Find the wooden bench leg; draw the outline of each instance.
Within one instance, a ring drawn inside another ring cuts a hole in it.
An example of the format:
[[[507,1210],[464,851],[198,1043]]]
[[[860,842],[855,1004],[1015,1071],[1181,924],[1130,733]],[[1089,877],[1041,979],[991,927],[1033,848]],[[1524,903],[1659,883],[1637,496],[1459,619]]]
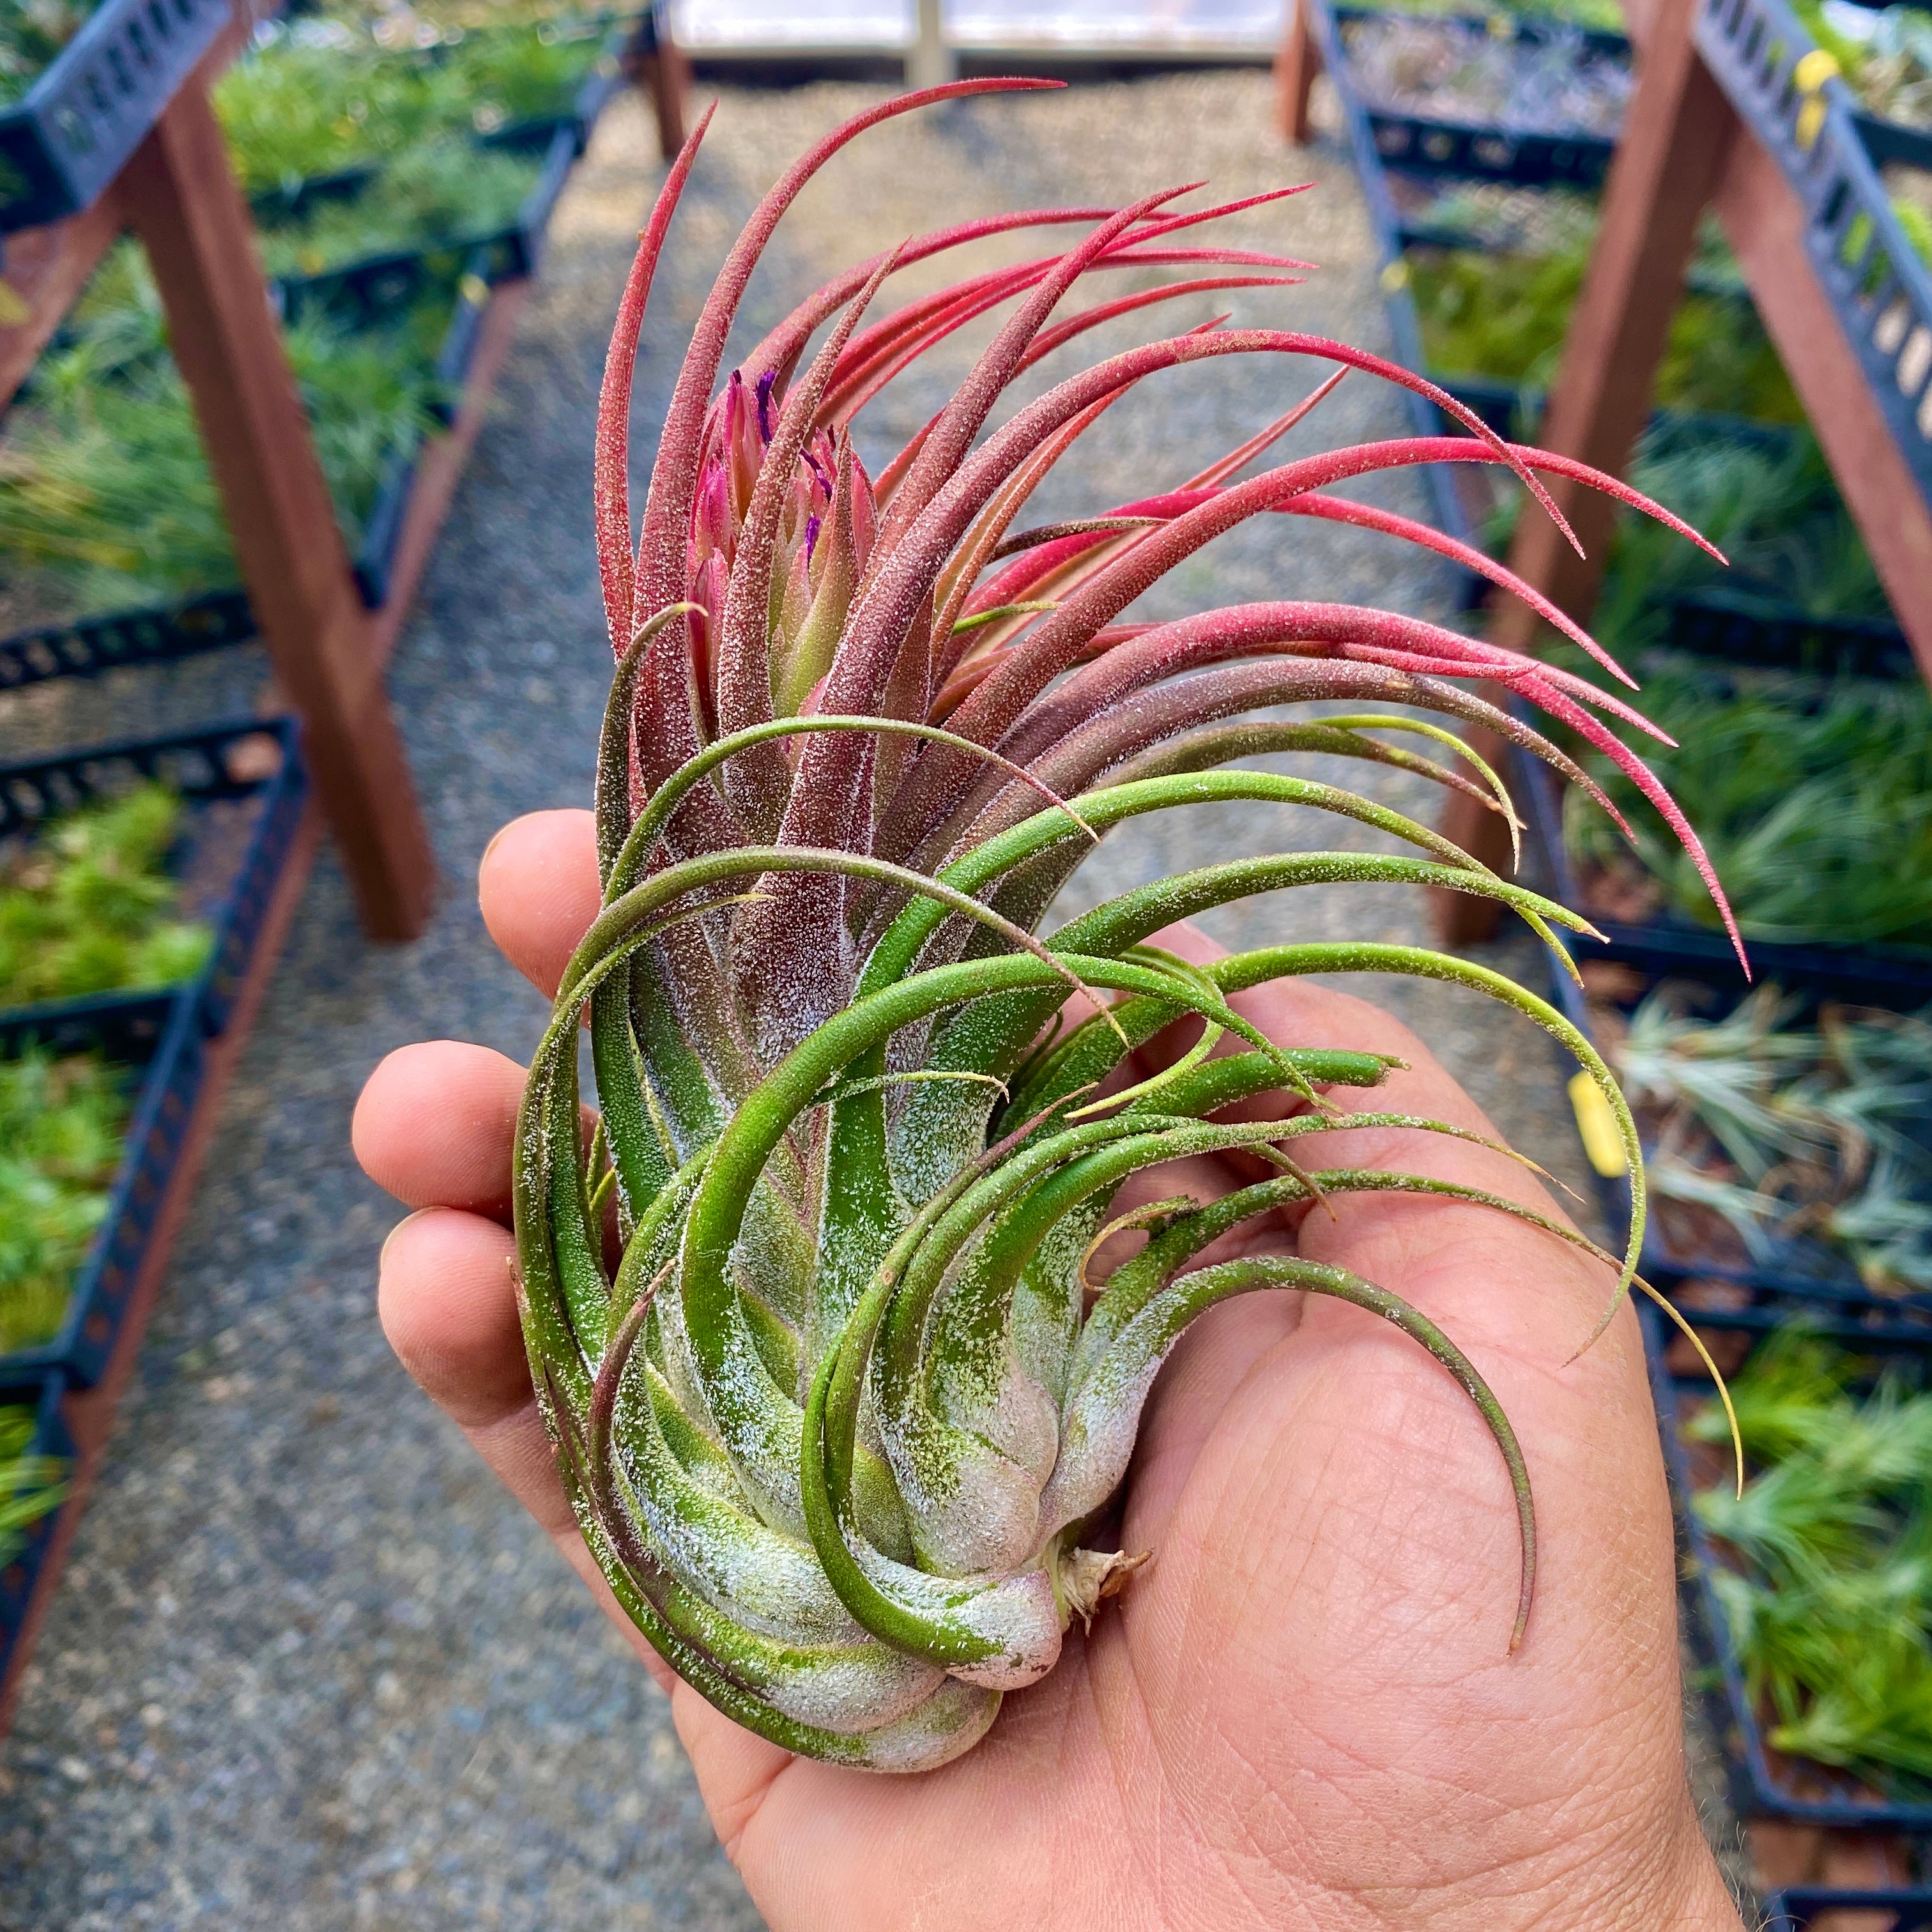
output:
[[[1598,236],[1574,309],[1538,440],[1542,446],[1620,476],[1650,413],[1656,371],[1678,302],[1700,219],[1715,188],[1736,124],[1731,109],[1696,55],[1690,38],[1692,0],[1664,0],[1640,68],[1640,78],[1606,184]],[[1551,478],[1552,495],[1575,529],[1586,554],[1579,557],[1547,515],[1530,506],[1519,519],[1508,561],[1515,572],[1580,622],[1587,622],[1597,596],[1616,515],[1611,500],[1598,492]],[[1507,831],[1498,817],[1454,794],[1440,828],[1467,852],[1499,872],[1509,864]],[[1466,946],[1493,938],[1502,912],[1495,903],[1438,891],[1431,895],[1436,928],[1444,943]],[[1487,634],[1492,641],[1527,652],[1536,644],[1540,622],[1520,599],[1498,591]],[[1504,753],[1502,742],[1486,731],[1471,734],[1472,748],[1494,763]]]
[[[659,7],[656,17],[656,50],[646,62],[646,80],[655,112],[662,158],[668,163],[675,159],[686,140],[685,102],[690,87],[689,62],[672,37],[668,7]]]
[[[436,888],[434,860],[344,543],[256,257],[248,214],[204,86],[192,82],[178,93],[118,178],[118,205],[146,247],[166,315],[173,352],[192,399],[230,524],[238,562],[278,680],[302,718],[304,755],[337,840],[365,928],[375,938],[401,941],[417,936],[431,916]]]
[[[1310,100],[1314,79],[1320,70],[1320,52],[1309,28],[1305,8],[1300,0],[1288,0],[1282,40],[1274,66],[1277,127],[1283,138],[1296,146],[1306,145],[1310,137]]]

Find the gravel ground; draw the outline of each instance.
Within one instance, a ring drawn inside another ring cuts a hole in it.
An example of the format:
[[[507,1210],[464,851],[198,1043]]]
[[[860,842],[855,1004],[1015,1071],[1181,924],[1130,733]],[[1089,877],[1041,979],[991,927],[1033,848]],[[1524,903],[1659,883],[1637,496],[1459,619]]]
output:
[[[374,949],[359,937],[333,859],[318,867],[241,1072],[0,1766],[0,1924],[18,1932],[221,1928],[740,1928],[759,1922],[710,1834],[660,1696],[556,1558],[393,1363],[373,1316],[374,1258],[396,1210],[353,1168],[346,1133],[356,1090],[381,1053],[423,1036],[462,1036],[521,1054],[540,1029],[544,1006],[489,948],[469,886],[488,838],[513,813],[587,801],[608,658],[589,536],[587,461],[602,344],[646,195],[659,173],[634,104],[614,109],[562,206],[545,272],[392,676],[446,882],[434,927],[409,950]],[[806,195],[753,292],[745,344],[839,262],[956,215],[1033,202],[1083,204],[1208,176],[1227,195],[1309,178],[1317,191],[1242,219],[1242,236],[1322,264],[1302,289],[1235,293],[1217,306],[1385,346],[1360,203],[1334,144],[1286,157],[1270,133],[1265,75],[1192,76],[953,106],[871,135]],[[709,272],[761,184],[867,91],[831,86],[725,100],[659,284],[640,374],[638,434],[646,446]],[[1312,386],[1312,364],[1176,370],[1107,417],[1041,514],[1105,507],[1200,468]],[[1386,541],[1325,524],[1284,524],[1227,538],[1149,596],[1148,613],[1302,591],[1442,615],[1446,585]],[[1460,1074],[1511,1138],[1582,1185],[1561,1082],[1543,1036],[1450,990],[1398,981],[1376,987]],[[25,693],[0,714],[8,745],[89,739],[245,705],[258,668],[240,654],[190,670],[160,697],[139,680]],[[1162,870],[1294,843],[1352,844],[1334,828],[1256,810],[1204,812],[1108,844],[1082,887],[1089,899]],[[1362,890],[1268,901],[1212,922],[1233,944],[1295,932],[1422,939],[1415,899]],[[1296,436],[1303,448],[1402,430],[1390,393],[1352,378]],[[896,441],[925,418],[977,338],[965,339],[878,411],[874,436]],[[1334,774],[1424,817],[1434,808],[1411,783]],[[1396,477],[1364,494],[1422,514],[1415,480]],[[1527,977],[1540,970],[1530,947],[1512,940],[1486,956]],[[1214,312],[1198,298],[1173,314],[1188,322]]]

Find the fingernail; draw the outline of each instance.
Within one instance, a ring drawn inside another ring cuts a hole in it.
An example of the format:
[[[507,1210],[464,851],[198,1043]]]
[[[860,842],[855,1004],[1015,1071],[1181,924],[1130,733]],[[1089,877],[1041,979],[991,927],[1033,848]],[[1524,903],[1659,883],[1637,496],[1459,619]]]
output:
[[[413,1210],[394,1225],[385,1240],[379,1256],[379,1272],[385,1262],[390,1248],[398,1235],[411,1223],[425,1215],[436,1211],[434,1208],[426,1208]]]
[[[489,841],[478,862],[478,874],[487,865],[492,854],[510,829],[508,824],[499,829]]]

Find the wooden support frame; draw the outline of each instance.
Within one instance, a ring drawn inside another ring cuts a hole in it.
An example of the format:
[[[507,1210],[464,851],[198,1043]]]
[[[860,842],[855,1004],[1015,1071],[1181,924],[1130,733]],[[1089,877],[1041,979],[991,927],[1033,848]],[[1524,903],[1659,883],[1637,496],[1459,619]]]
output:
[[[365,928],[377,939],[404,940],[421,932],[434,906],[434,861],[349,557],[260,272],[247,208],[205,86],[197,77],[177,94],[120,177],[114,191],[131,227],[146,245],[166,314],[176,358],[194,403],[247,587],[278,680],[304,720],[304,754],[336,835]]]
[[[1320,50],[1310,28],[1304,0],[1286,0],[1282,43],[1274,66],[1276,126],[1283,138],[1294,146],[1306,146],[1310,134],[1310,106],[1313,82],[1321,68]]]
[[[249,214],[208,95],[211,83],[246,40],[256,15],[249,0],[236,0],[235,22],[178,92],[106,196],[72,220],[9,238],[0,304],[0,403],[12,397],[107,248],[126,226],[146,245],[166,314],[176,358],[194,403],[249,594],[280,685],[302,718],[304,754],[340,848],[365,928],[376,939],[404,941],[421,932],[434,907],[434,860],[382,679],[383,650],[360,596],[259,266]]]
[[[1621,474],[1642,425],[1697,221],[1707,206],[1714,212],[1923,673],[1932,678],[1932,510],[1898,445],[1813,265],[1804,206],[1774,160],[1731,106],[1696,52],[1693,34],[1700,0],[1630,0],[1626,18],[1638,59],[1639,82],[1606,187],[1598,243],[1572,320],[1540,436],[1545,447]],[[1587,622],[1597,596],[1612,520],[1608,502],[1592,494],[1559,487],[1556,491],[1592,555],[1578,560],[1544,518],[1523,518],[1510,554],[1511,567],[1579,622]],[[1475,944],[1494,933],[1496,910],[1444,894],[1436,902],[1438,928],[1449,944]],[[1489,634],[1519,649],[1532,642],[1537,626],[1520,604],[1498,596]],[[1493,816],[1479,828],[1470,814],[1452,807],[1443,829],[1480,858],[1497,853]]]
[[[652,0],[623,56],[626,79],[650,98],[656,124],[661,156],[667,163],[675,158],[686,140],[685,104],[692,84],[689,62],[674,37],[667,0]]]
[[[1654,379],[1695,244],[1697,226],[1738,128],[1734,112],[1696,54],[1690,34],[1696,0],[1664,0],[1606,185],[1598,231],[1538,440],[1544,446],[1613,475],[1622,473],[1649,414]],[[1614,524],[1615,505],[1601,493],[1556,478],[1551,492],[1583,546],[1580,556],[1546,514],[1520,518],[1508,558],[1511,570],[1582,622],[1594,605]],[[1442,830],[1492,870],[1507,868],[1510,856],[1507,830],[1497,816],[1456,794],[1444,813]],[[1492,937],[1498,922],[1493,904],[1438,891],[1431,896],[1437,926],[1449,944],[1476,944]],[[1540,621],[1516,597],[1496,596],[1487,631],[1491,641],[1526,652],[1534,646]],[[1484,730],[1472,736],[1472,750],[1498,764],[1508,756],[1502,739]],[[1484,690],[1493,702],[1506,700],[1498,686]]]

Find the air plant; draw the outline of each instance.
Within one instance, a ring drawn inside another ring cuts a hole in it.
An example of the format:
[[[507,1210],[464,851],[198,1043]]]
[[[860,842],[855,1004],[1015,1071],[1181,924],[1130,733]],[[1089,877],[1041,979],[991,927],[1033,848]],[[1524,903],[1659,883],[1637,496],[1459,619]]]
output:
[[[1906,1384],[1896,1370],[1870,1382],[1871,1366],[1800,1327],[1775,1333],[1756,1349],[1730,1387],[1737,1423],[1755,1472],[1740,1495],[1718,1484],[1694,1498],[1696,1514],[1738,1561],[1711,1577],[1754,1700],[1768,1716],[1768,1740],[1776,1749],[1845,1770],[1894,1793],[1923,1799],[1932,1778],[1932,1396]],[[1684,1432],[1694,1440],[1722,1441],[1727,1424],[1714,1403],[1689,1416]]]
[[[32,1409],[17,1406],[0,1408],[0,1568],[10,1562],[25,1545],[27,1530],[62,1502],[67,1492],[65,1459],[32,1453],[36,1420]]]
[[[1649,994],[1623,1024],[1610,1023],[1610,1057],[1654,1144],[1647,1172],[1656,1195],[1716,1214],[1760,1262],[1804,1242],[1821,1244],[1851,1262],[1868,1288],[1882,1294],[1932,1291],[1932,1148],[1924,1124],[1932,1118],[1932,1013],[1914,1016],[1826,1006],[1810,1026],[1793,1024],[1800,1003],[1768,985],[1754,989],[1719,1019],[1702,1019],[1686,1010],[1683,988],[1666,984]]]
[[[192,978],[206,960],[212,937],[206,924],[178,916],[179,882],[166,871],[166,860],[176,837],[182,808],[180,796],[161,784],[150,782],[116,798],[80,808],[52,821],[32,838],[0,848],[0,1006],[176,983]]]
[[[69,1304],[74,1278],[106,1213],[129,1110],[118,1070],[92,1055],[32,1052],[0,1064],[0,1354],[46,1342],[58,1334]]]
[[[1364,98],[1384,111],[1502,128],[1514,131],[1615,136],[1634,83],[1628,52],[1612,53],[1592,46],[1575,28],[1545,16],[1540,33],[1523,40],[1494,30],[1498,20],[1417,16],[1406,12],[1375,13],[1344,23],[1340,34],[1354,83]]]
[[[1369,352],[1301,332],[1208,324],[1114,356],[1057,383],[987,434],[992,411],[1018,375],[1100,324],[1187,292],[1276,282],[1292,260],[1199,242],[1202,224],[1274,198],[1180,212],[1176,190],[1119,208],[1036,209],[924,235],[848,271],[792,313],[717,387],[724,344],[754,263],[796,193],[849,140],[908,109],[1028,82],[968,82],[898,98],[843,124],[795,164],[752,215],[704,307],[668,410],[634,550],[626,467],[632,368],[651,278],[709,116],[669,172],[622,297],[605,374],[595,463],[595,530],[616,666],[595,798],[604,907],[566,969],[523,1099],[514,1175],[520,1295],[533,1378],[585,1540],[635,1624],[680,1674],[736,1720],[797,1752],[875,1769],[916,1770],[970,1748],[1010,1691],[1052,1667],[1066,1624],[1124,1584],[1135,1561],[1090,1531],[1124,1474],[1150,1384],[1192,1317],[1230,1295],[1288,1288],[1342,1298],[1395,1324],[1444,1364],[1470,1395],[1508,1466],[1526,1543],[1520,1637],[1532,1582],[1534,1513],[1521,1449],[1475,1366],[1419,1310],[1345,1269],[1288,1256],[1193,1266],[1216,1237],[1255,1216],[1344,1192],[1385,1189],[1480,1201],[1603,1257],[1613,1308],[1633,1272],[1565,1228],[1498,1198],[1408,1175],[1303,1167],[1294,1149],[1336,1118],[1328,1090],[1378,1085],[1392,1064],[1376,1054],[1272,1043],[1232,1009],[1231,995],[1282,975],[1374,970],[1428,976],[1494,995],[1563,1040],[1604,1093],[1636,1167],[1636,1128],[1604,1064],[1556,1010],[1484,966],[1400,944],[1290,943],[1195,967],[1150,941],[1168,923],[1250,894],[1329,882],[1407,881],[1500,901],[1547,938],[1576,916],[1491,872],[1425,826],[1341,788],[1270,771],[1216,768],[1261,752],[1329,752],[1403,767],[1508,808],[1488,768],[1461,752],[1474,778],[1421,753],[1461,747],[1408,708],[1490,727],[1591,788],[1575,763],[1524,722],[1446,680],[1493,677],[1616,756],[1694,846],[1676,806],[1595,715],[1636,716],[1584,680],[1408,617],[1318,601],[1256,603],[1157,625],[1123,621],[1137,596],[1218,534],[1263,512],[1339,520],[1463,556],[1438,532],[1329,490],[1343,480],[1427,460],[1474,461],[1581,478],[1670,520],[1666,512],[1566,459],[1502,444],[1430,384]],[[1088,427],[1168,368],[1257,355],[1307,357],[1336,371],[1312,397],[1203,472],[1099,515],[1028,526],[1026,502]],[[1388,833],[1408,853],[1305,852],[1206,868],[1111,900],[1040,940],[1034,929],[1095,840],[1139,814],[1222,799],[1301,804]],[[1271,466],[1235,482],[1352,368],[1421,392],[1478,434],[1373,443]],[[854,448],[853,419],[895,375],[974,317],[1011,310],[952,400],[875,476]],[[866,319],[890,275],[981,236],[1072,224],[1080,240]],[[1128,1178],[1182,1156],[1238,1148],[1275,1172],[1218,1202],[1174,1198],[1122,1223],[1112,1202]],[[1184,278],[1049,318],[1085,276],[1162,264]],[[577,1041],[586,1008],[601,1118],[580,1138]],[[1155,1034],[1192,1018],[1199,1042],[1162,1073],[1136,1058]],[[1280,1117],[1230,1125],[1214,1117],[1234,1101],[1275,1092]],[[1125,1225],[1146,1244],[1109,1272],[1094,1257]],[[1318,699],[1345,708],[1301,723],[1250,713]],[[1387,1111],[1344,1118],[1442,1134],[1444,1124]]]

